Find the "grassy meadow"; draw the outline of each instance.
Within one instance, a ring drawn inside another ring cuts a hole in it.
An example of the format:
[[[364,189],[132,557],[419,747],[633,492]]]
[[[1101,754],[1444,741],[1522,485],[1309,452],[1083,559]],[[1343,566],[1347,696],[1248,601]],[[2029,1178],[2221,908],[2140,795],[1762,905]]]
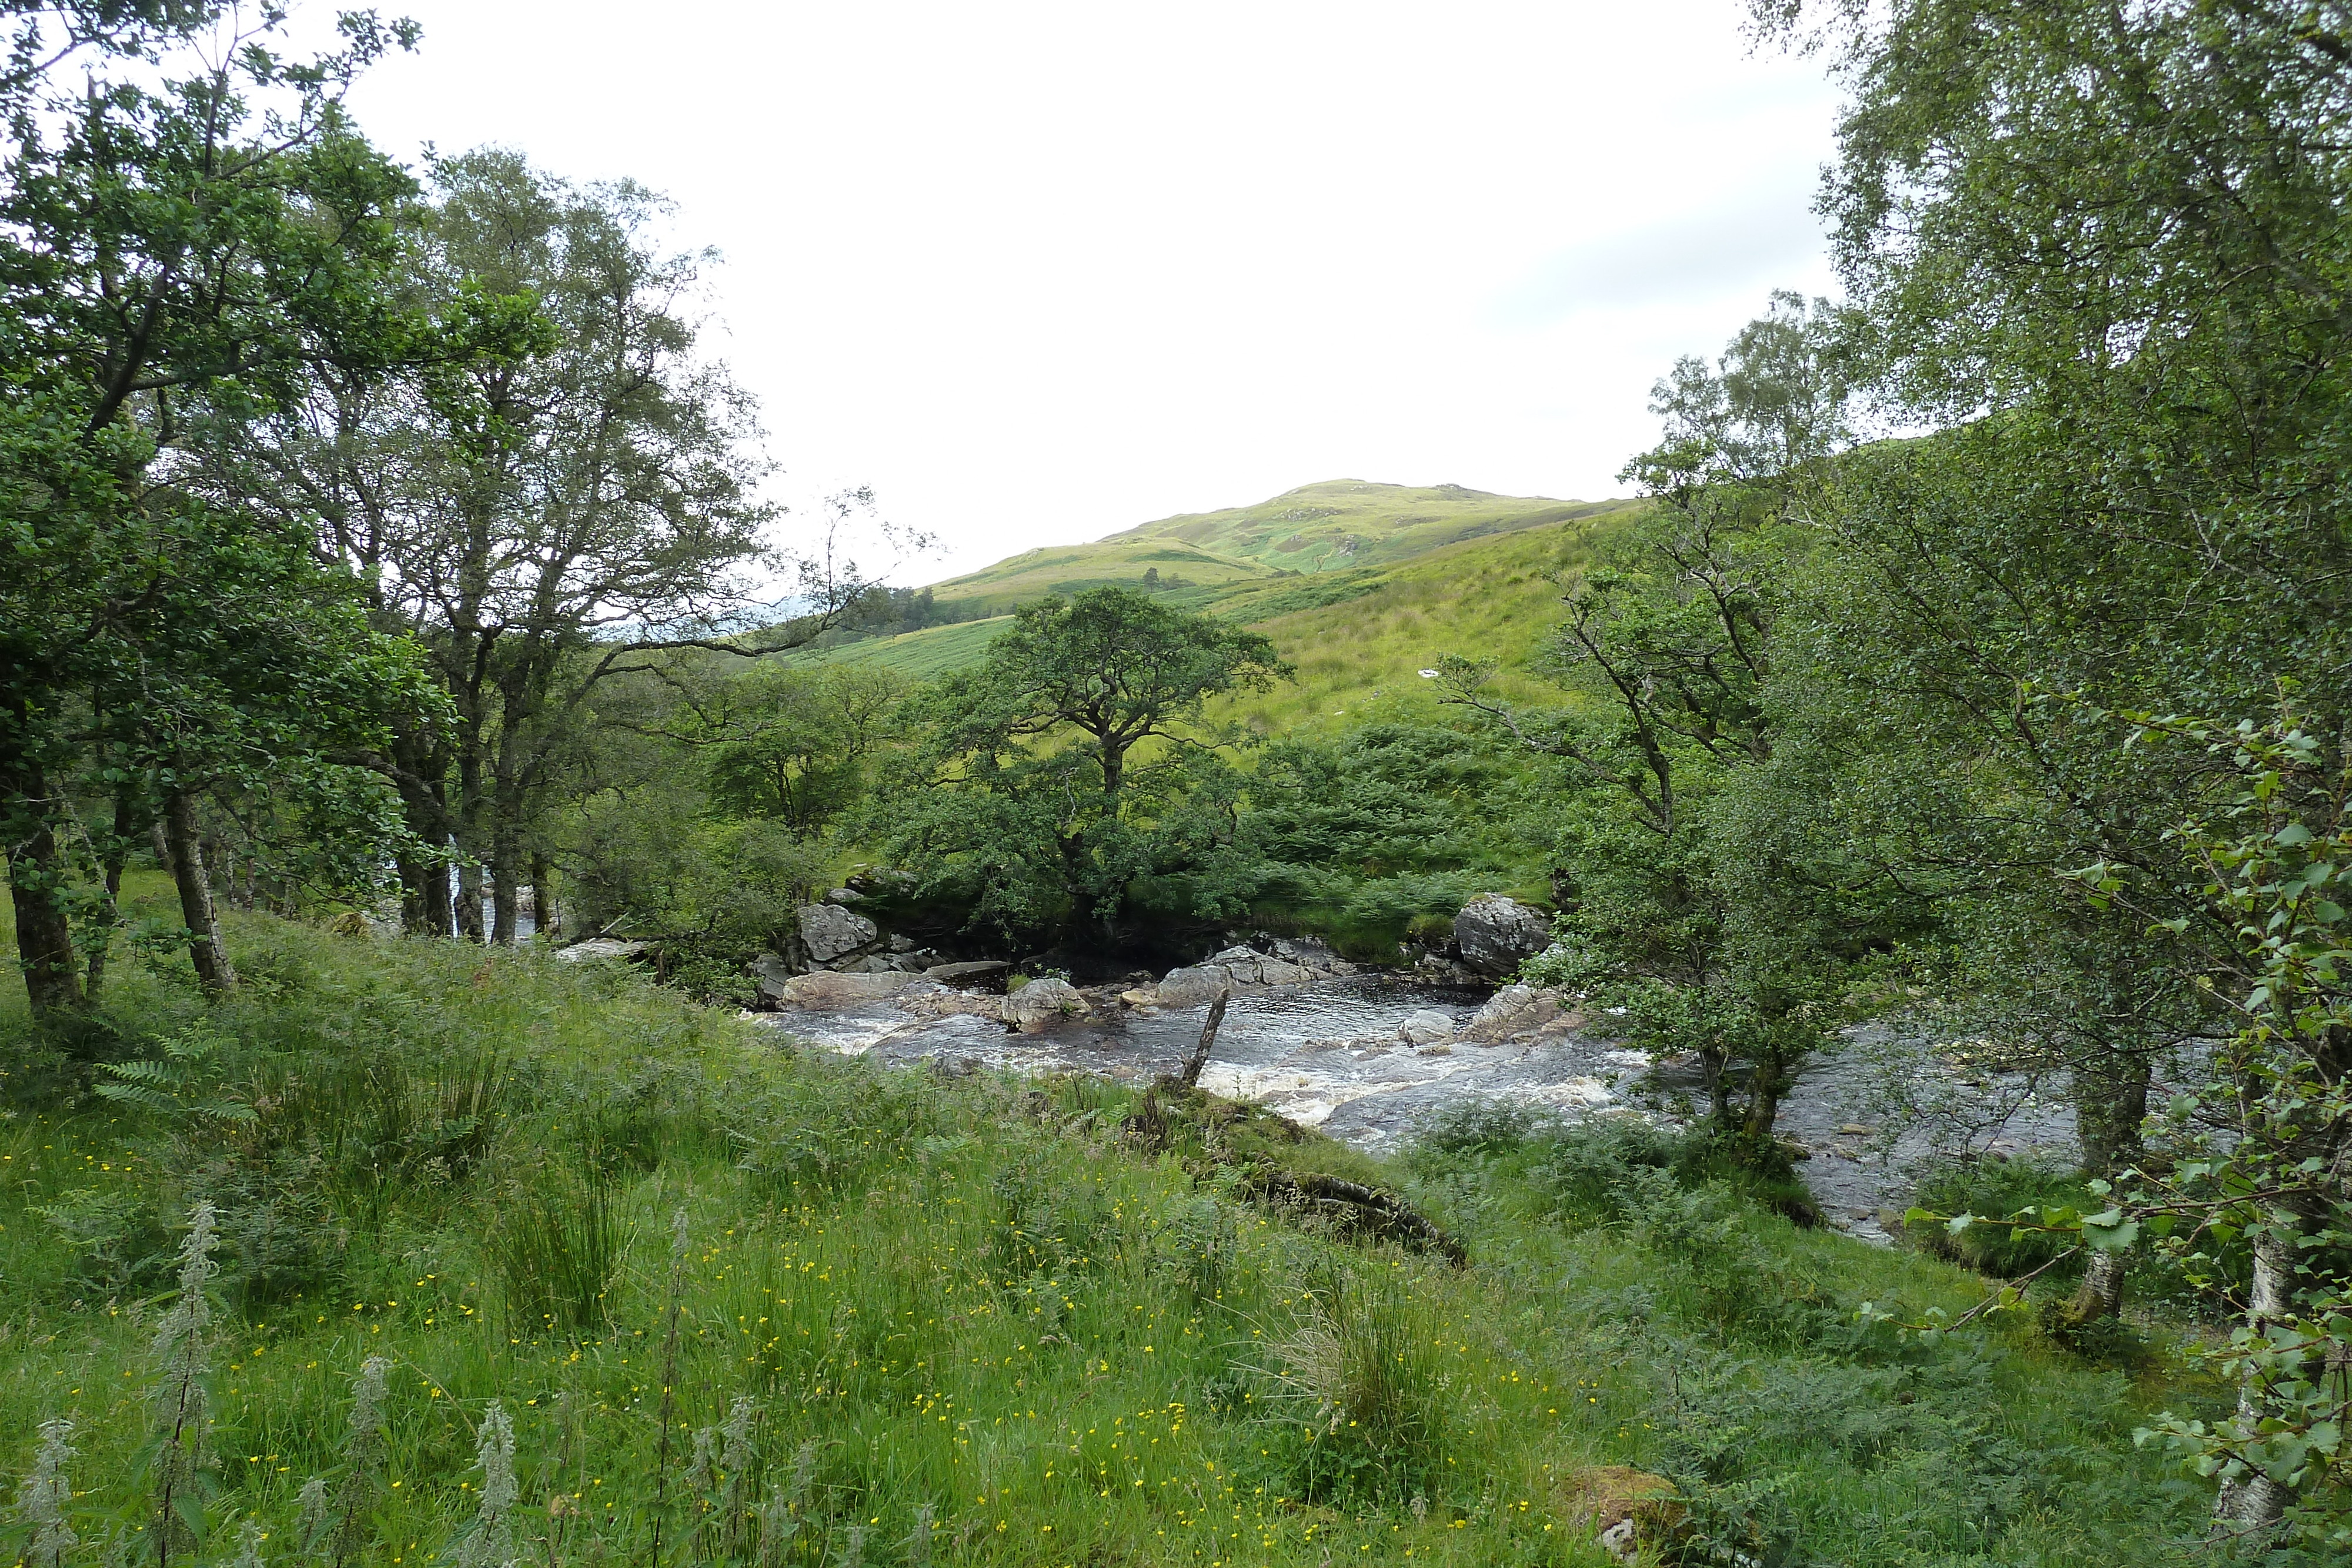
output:
[[[1474,1108],[1390,1166],[1242,1107],[1076,1079],[1035,1082],[866,1068],[651,986],[626,969],[443,943],[345,936],[247,915],[229,932],[244,987],[207,1005],[173,952],[117,962],[103,1011],[59,1050],[28,1026],[20,988],[0,996],[8,1104],[0,1145],[0,1467],[12,1495],[38,1466],[42,1422],[69,1419],[66,1562],[265,1561],[839,1563],[1601,1563],[1576,1490],[1590,1466],[1631,1465],[1674,1478],[1687,1502],[1655,1560],[1866,1564],[2147,1563],[2199,1530],[2205,1495],[2129,1443],[2145,1411],[2207,1397],[2174,1382],[2158,1329],[2129,1371],[2084,1364],[2013,1315],[1925,1343],[1856,1322],[1862,1302],[1901,1322],[1976,1304],[1988,1285],[1948,1264],[1802,1229],[1621,1139],[1571,1139]],[[1336,1228],[1320,1208],[1275,1199],[1317,1172],[1401,1193],[1462,1240],[1468,1265]],[[202,1387],[208,1463],[161,1519],[158,1396]],[[219,1217],[205,1328],[173,1315],[190,1214],[203,1201]],[[136,1101],[95,1094],[91,1061],[152,1061]],[[21,1517],[0,1538],[0,1561],[29,1562],[37,1531]],[[131,901],[161,915],[162,880],[148,876]]]

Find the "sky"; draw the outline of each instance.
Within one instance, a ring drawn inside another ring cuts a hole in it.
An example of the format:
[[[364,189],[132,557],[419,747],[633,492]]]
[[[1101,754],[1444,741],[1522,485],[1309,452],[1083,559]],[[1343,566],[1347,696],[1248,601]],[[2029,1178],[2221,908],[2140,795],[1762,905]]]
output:
[[[789,545],[827,492],[870,485],[884,515],[940,541],[894,580],[932,581],[1034,546],[1092,538],[1160,516],[1255,503],[1302,484],[1339,477],[1586,499],[1623,493],[1616,472],[1655,435],[1647,391],[1681,353],[1715,353],[1776,287],[1833,292],[1811,198],[1833,146],[1835,96],[1818,62],[1748,48],[1738,0],[1225,4],[738,0],[387,0],[425,26],[421,51],[376,67],[349,100],[370,136],[402,159],[499,142],[574,181],[631,177],[673,198],[675,244],[723,254],[709,276],[709,347],[761,400]]]

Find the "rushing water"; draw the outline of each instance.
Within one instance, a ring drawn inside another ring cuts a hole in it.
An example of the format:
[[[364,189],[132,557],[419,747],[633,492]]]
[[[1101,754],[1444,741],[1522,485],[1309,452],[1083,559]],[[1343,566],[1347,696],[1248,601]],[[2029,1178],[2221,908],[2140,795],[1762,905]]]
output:
[[[1656,1105],[1680,1092],[1705,1100],[1696,1073],[1652,1060],[1596,1027],[1538,1040],[1488,1044],[1460,1040],[1415,1049],[1400,1033],[1411,1014],[1439,1010],[1459,1029],[1486,999],[1484,989],[1438,988],[1388,975],[1362,974],[1234,994],[1201,1083],[1213,1092],[1260,1103],[1293,1120],[1377,1154],[1394,1151],[1430,1112],[1475,1096],[1540,1107],[1570,1118]],[[2000,1153],[2071,1150],[2072,1116],[2006,1080],[1964,1081],[1926,1055],[1906,1065],[1878,1040],[1879,1051],[1831,1053],[1811,1064],[1784,1104],[1776,1130],[1813,1152],[1799,1168],[1833,1225],[1881,1239],[1880,1211],[1907,1202],[1911,1169],[1937,1140],[1920,1128],[1886,1139],[1861,1117],[1894,1057],[1896,1070],[1927,1077],[1958,1109],[2021,1102],[2002,1124],[1973,1140]],[[1062,1022],[1035,1036],[1011,1033],[995,1019],[960,1014],[928,1019],[884,1004],[825,1011],[762,1016],[762,1022],[824,1047],[898,1065],[937,1061],[949,1068],[1090,1073],[1134,1082],[1175,1071],[1198,1040],[1206,1008],[1120,1010]]]

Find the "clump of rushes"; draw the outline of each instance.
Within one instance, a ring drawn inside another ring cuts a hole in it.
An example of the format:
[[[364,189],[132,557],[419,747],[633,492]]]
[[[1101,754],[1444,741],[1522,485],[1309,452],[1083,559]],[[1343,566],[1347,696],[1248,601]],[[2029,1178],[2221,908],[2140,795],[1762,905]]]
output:
[[[23,1559],[28,1568],[61,1568],[68,1552],[79,1542],[67,1515],[72,1494],[66,1466],[78,1451],[70,1444],[74,1426],[68,1418],[54,1417],[43,1423],[33,1470],[20,1488],[16,1506],[19,1522],[30,1529],[30,1538]]]
[[[515,1560],[512,1511],[520,1492],[514,1470],[515,1442],[512,1426],[499,1401],[491,1401],[478,1433],[477,1466],[482,1473],[479,1504],[474,1523],[449,1556],[454,1568],[504,1568]]]
[[[208,1286],[216,1268],[211,1256],[216,1241],[216,1212],[209,1201],[196,1204],[180,1254],[181,1266],[175,1300],[153,1342],[152,1354],[159,1377],[154,1397],[157,1440],[154,1462],[154,1541],[158,1568],[166,1568],[174,1549],[194,1550],[202,1508],[201,1476],[210,1463],[207,1390],[209,1334],[212,1312]]]

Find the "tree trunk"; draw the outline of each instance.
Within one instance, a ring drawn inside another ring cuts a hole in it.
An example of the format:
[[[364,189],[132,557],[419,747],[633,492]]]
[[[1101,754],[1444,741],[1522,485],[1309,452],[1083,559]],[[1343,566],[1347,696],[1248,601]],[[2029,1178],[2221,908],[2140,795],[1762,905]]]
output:
[[[552,938],[560,935],[560,924],[552,889],[551,864],[544,852],[534,850],[530,860],[530,884],[533,894],[533,912],[536,934],[543,938]]]
[[[2247,1322],[2258,1341],[2271,1323],[2289,1316],[2296,1259],[2293,1238],[2280,1235],[2273,1227],[2256,1230],[2252,1249],[2252,1274]],[[2216,1499],[2215,1520],[2235,1535],[2257,1534],[2277,1525],[2292,1498],[2290,1490],[2266,1476],[2256,1474],[2221,1486]],[[2242,1379],[2235,1420],[2242,1430],[2252,1435],[2263,1414],[2263,1394],[2257,1373],[2250,1369]]]
[[[469,858],[461,862],[457,869],[457,888],[454,924],[456,933],[460,938],[479,943],[486,940],[482,911],[483,893],[482,867],[477,860]]]
[[[492,942],[499,946],[514,946],[519,939],[520,889],[523,874],[523,859],[520,839],[521,819],[521,792],[502,776],[498,782],[493,806],[495,814],[490,831],[493,909]]]
[[[111,835],[103,858],[105,894],[98,925],[97,939],[90,946],[85,988],[88,1002],[94,1006],[100,997],[114,930],[120,923],[120,889],[129,847],[135,826],[135,815],[130,789],[117,789]]]
[[[20,964],[34,1016],[81,1009],[85,1002],[75,958],[70,925],[60,900],[66,872],[51,824],[53,806],[44,768],[24,745],[31,725],[28,701],[19,697],[0,718],[0,838],[4,838]]]
[[[190,931],[190,954],[201,988],[215,996],[234,988],[238,982],[221,940],[212,887],[207,877],[194,797],[184,789],[173,789],[166,798],[163,822],[173,877],[179,893],[184,922]]]
[[[2144,1054],[2116,1054],[2076,1071],[2074,1086],[2084,1171],[2089,1176],[2109,1180],[2137,1164],[2142,1153],[2141,1128],[2147,1113],[2150,1077],[2148,1060]],[[2082,1281],[2063,1314],[2070,1325],[2086,1324],[2120,1312],[2128,1262],[2126,1251],[2093,1251]]]

